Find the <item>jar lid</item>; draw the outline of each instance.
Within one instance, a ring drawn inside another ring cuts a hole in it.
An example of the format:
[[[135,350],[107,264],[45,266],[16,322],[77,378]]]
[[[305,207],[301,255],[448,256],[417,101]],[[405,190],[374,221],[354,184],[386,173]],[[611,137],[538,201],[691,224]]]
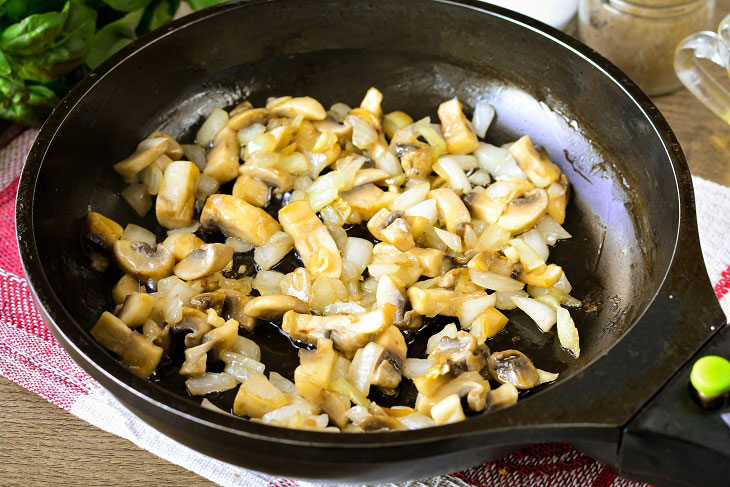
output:
[[[608,7],[627,14],[643,17],[660,17],[664,18],[685,15],[703,6],[708,4],[708,0],[602,0]]]

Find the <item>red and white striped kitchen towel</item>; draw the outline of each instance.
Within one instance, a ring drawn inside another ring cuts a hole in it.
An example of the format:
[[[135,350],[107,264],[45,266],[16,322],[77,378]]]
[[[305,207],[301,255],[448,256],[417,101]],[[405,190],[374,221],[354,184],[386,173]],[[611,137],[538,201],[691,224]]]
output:
[[[19,175],[25,157],[37,133],[28,129],[0,152],[0,374],[97,427],[122,437],[159,456],[224,486],[241,486],[292,487],[314,485],[307,482],[277,478],[233,466],[210,458],[183,446],[153,429],[128,411],[75,363],[58,344],[41,319],[32,301],[29,287],[23,274],[15,238],[15,216],[14,207]],[[645,485],[619,478],[614,470],[595,461],[567,445],[555,444],[542,444],[528,447],[499,460],[450,475],[399,484],[405,486],[541,486],[546,485],[607,487]],[[725,241],[730,229],[730,189],[699,178],[694,179],[703,252],[715,290],[727,314],[730,310],[730,248]]]

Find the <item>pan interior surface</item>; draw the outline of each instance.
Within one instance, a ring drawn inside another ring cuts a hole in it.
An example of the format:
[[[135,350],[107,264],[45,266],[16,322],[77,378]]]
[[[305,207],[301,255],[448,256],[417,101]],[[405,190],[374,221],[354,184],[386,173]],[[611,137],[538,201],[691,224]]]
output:
[[[581,358],[574,361],[552,336],[543,334],[523,315],[514,312],[508,330],[520,336],[520,341],[510,347],[544,351],[533,358],[539,368],[562,371],[563,381],[611,348],[649,305],[671,262],[679,221],[679,204],[675,178],[662,143],[645,113],[626,96],[625,90],[580,55],[542,33],[495,14],[484,15],[446,3],[410,1],[358,3],[359,8],[322,8],[320,2],[273,2],[223,10],[143,46],[98,79],[69,112],[50,140],[34,192],[33,221],[39,260],[55,296],[74,321],[58,323],[65,333],[96,354],[106,354],[87,334],[102,311],[112,309],[110,290],[119,276],[113,268],[103,274],[93,270],[79,243],[83,219],[88,211],[98,211],[125,225],[133,222],[155,231],[160,241],[165,233],[154,221],[154,210],[144,219],[137,218],[119,194],[124,185],[111,166],[131,153],[138,142],[155,130],[164,130],[188,144],[212,107],[230,108],[244,98],[262,106],[268,96],[314,96],[327,107],[339,100],[355,107],[371,85],[384,92],[384,111],[403,110],[416,119],[429,115],[436,121],[435,107],[447,98],[459,97],[469,113],[478,101],[488,100],[498,112],[486,140],[496,146],[527,134],[545,149],[571,181],[572,193],[565,227],[574,237],[555,246],[550,259],[564,268],[574,288],[571,294],[585,303],[573,316],[581,334]],[[498,350],[513,342],[488,344]],[[277,364],[267,364],[267,370],[279,370]]]

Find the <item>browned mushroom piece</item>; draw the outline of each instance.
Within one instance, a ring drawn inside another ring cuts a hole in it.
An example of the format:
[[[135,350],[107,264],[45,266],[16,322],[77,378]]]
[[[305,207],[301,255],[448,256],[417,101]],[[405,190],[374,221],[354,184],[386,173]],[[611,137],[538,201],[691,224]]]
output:
[[[427,415],[431,413],[431,408],[452,394],[456,394],[460,398],[465,398],[468,405],[471,410],[476,412],[484,410],[487,403],[487,395],[490,389],[489,382],[481,376],[480,372],[474,371],[469,371],[461,374],[446,384],[440,387],[434,395],[430,396],[419,394],[416,403],[416,409],[421,413]]]
[[[178,332],[185,331],[190,332],[185,335],[184,341],[186,348],[190,348],[200,345],[204,335],[214,328],[208,322],[208,318],[206,314],[200,310],[184,306],[182,309],[182,319],[172,327],[172,330]]]
[[[470,154],[480,147],[477,137],[470,128],[468,121],[463,113],[461,104],[456,97],[441,104],[438,109],[438,114],[449,153],[458,154]]]
[[[238,336],[238,330],[239,328],[237,320],[227,320],[224,325],[214,328],[205,334],[201,342],[201,345],[212,342],[213,346],[210,351],[209,355],[215,360],[220,359],[220,355],[224,352],[230,350]]]
[[[136,328],[142,326],[152,312],[154,304],[154,299],[150,294],[136,292],[127,296],[122,306],[117,315],[124,323],[131,328]]]
[[[254,318],[261,318],[269,320],[280,320],[287,311],[293,311],[297,313],[307,313],[309,310],[308,304],[295,297],[287,295],[267,295],[253,298],[245,305],[244,312],[247,316]]]
[[[488,363],[489,351],[488,347],[483,344],[479,345],[476,338],[467,332],[461,330],[457,332],[456,338],[451,338],[447,336],[442,337],[436,347],[429,356],[429,358],[438,361],[450,360],[454,366],[467,371],[480,371]]]
[[[124,240],[118,240],[114,245],[114,252],[117,263],[124,272],[132,275],[143,282],[150,280],[158,280],[170,276],[175,263],[175,259],[171,252],[162,245],[158,245],[154,250],[149,244],[142,242],[131,242]]]
[[[228,127],[223,127],[214,138],[214,145],[207,157],[207,162],[203,174],[214,179],[220,184],[224,184],[234,179],[238,176],[239,166],[239,154],[240,148],[236,132]]]
[[[174,233],[176,234],[169,235],[162,243],[174,256],[177,261],[181,261],[190,253],[194,250],[199,248],[206,243],[194,234],[192,233]]]
[[[218,291],[226,295],[226,300],[225,300],[221,316],[225,319],[233,319],[237,321],[242,328],[250,331],[254,329],[255,323],[255,319],[245,314],[244,309],[249,300],[249,298],[241,292],[237,290],[229,288],[220,288]]]
[[[91,335],[104,347],[118,355],[122,362],[134,373],[143,378],[147,378],[156,368],[162,356],[163,349],[151,343],[141,334],[132,330],[121,320],[109,312],[104,312],[91,330]]]
[[[548,206],[548,193],[543,189],[535,189],[526,193],[522,196],[511,201],[497,222],[499,226],[513,234],[518,234],[534,226],[538,219],[545,214]]]
[[[426,143],[415,140],[405,144],[395,146],[395,152],[400,161],[403,170],[407,177],[417,179],[423,179],[429,176],[432,170],[433,159],[431,147]]]
[[[410,226],[401,211],[391,211],[384,207],[368,221],[367,228],[375,238],[394,245],[399,250],[405,252],[416,246]]]
[[[235,250],[229,245],[216,243],[218,244],[205,244],[191,252],[174,267],[174,273],[183,280],[194,280],[214,273],[221,270],[231,262]]]
[[[563,173],[558,181],[552,183],[547,188],[548,199],[549,199],[547,210],[548,215],[555,219],[558,223],[562,225],[565,219],[565,213],[568,201],[569,191],[569,183],[567,177]]]
[[[184,151],[181,145],[177,141],[177,140],[170,135],[164,132],[156,131],[149,135],[146,139],[163,138],[168,141],[168,146],[164,154],[172,160],[177,160],[182,159],[184,155]]]
[[[240,130],[256,123],[265,123],[270,119],[272,115],[271,111],[265,108],[254,108],[250,107],[247,109],[241,109],[236,112],[235,110],[231,112],[229,120],[227,124],[227,128],[234,131]]]
[[[539,150],[534,147],[530,136],[525,135],[509,147],[509,152],[514,158],[520,168],[538,188],[546,188],[552,183],[558,180],[561,174],[560,168],[552,162],[543,148]]]
[[[157,197],[155,207],[157,220],[163,227],[171,229],[191,226],[194,211],[195,195],[201,176],[198,168],[193,162],[180,160],[172,162],[166,167]]]
[[[402,320],[394,322],[395,326],[402,330],[416,330],[420,329],[423,324],[423,320],[421,315],[412,310],[410,310],[405,312]]]
[[[232,190],[232,196],[242,199],[246,202],[254,206],[263,208],[268,204],[270,189],[269,185],[262,181],[248,175],[240,175],[236,180]]]
[[[280,195],[291,190],[293,186],[294,178],[286,171],[275,168],[265,167],[249,164],[245,164],[240,167],[239,171],[241,175],[257,179],[275,188],[274,193]]]
[[[537,383],[539,379],[538,373],[531,360],[522,353],[516,350],[506,350],[499,352],[495,352],[490,355],[488,361],[488,368],[490,376],[502,384],[511,383],[519,389],[528,389],[534,387]]]
[[[114,165],[114,170],[123,177],[126,182],[132,182],[136,175],[144,169],[159,157],[165,153],[169,146],[168,140],[164,137],[158,137],[143,140],[138,146],[135,152],[126,159]]]
[[[271,110],[273,114],[284,117],[293,118],[300,115],[306,120],[324,120],[327,114],[322,105],[316,99],[309,97],[298,97],[294,98],[288,97],[277,99],[274,103],[268,105],[267,108]]]
[[[395,430],[404,429],[404,426],[395,418],[385,415],[372,415],[365,418],[358,424],[364,431],[371,432],[386,430]]]
[[[519,395],[518,389],[511,383],[505,383],[493,390],[489,391],[487,400],[490,408],[494,409],[498,409],[512,405],[517,402]]]
[[[321,133],[330,132],[337,136],[340,141],[345,141],[352,133],[352,127],[348,125],[338,122],[330,116],[327,116],[324,120],[314,121],[313,124],[316,129]]]
[[[117,305],[123,304],[126,298],[133,293],[145,292],[145,287],[133,276],[129,274],[124,274],[112,289],[112,296],[113,302]]]
[[[97,212],[91,212],[87,214],[86,225],[86,232],[85,237],[88,242],[97,248],[107,252],[113,252],[113,247],[115,242],[120,239],[123,233],[123,228],[113,220]]]
[[[445,221],[447,230],[453,233],[458,225],[462,223],[471,223],[471,216],[469,212],[461,199],[451,188],[439,188],[430,191],[429,198],[436,200],[438,207],[441,219]]]
[[[222,315],[222,312],[227,296],[224,292],[217,291],[207,292],[196,295],[189,299],[192,307],[205,312],[208,309],[214,309],[218,315]]]
[[[238,238],[255,246],[262,246],[270,236],[282,229],[279,223],[265,211],[231,195],[215,194],[208,198],[201,214],[200,222],[203,227],[216,227],[228,236]]]

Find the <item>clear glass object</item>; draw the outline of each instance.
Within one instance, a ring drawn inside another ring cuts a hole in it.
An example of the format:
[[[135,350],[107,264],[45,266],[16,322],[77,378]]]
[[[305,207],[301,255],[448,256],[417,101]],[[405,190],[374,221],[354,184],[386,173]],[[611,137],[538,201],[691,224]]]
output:
[[[676,50],[674,61],[675,71],[682,83],[702,102],[717,115],[730,124],[730,91],[727,83],[724,84],[703,65],[702,60],[706,60],[714,63],[724,70],[723,77],[730,76],[730,14],[721,21],[717,33],[708,31],[698,32],[689,36],[680,43]]]
[[[621,69],[648,94],[652,96],[670,93],[682,86],[674,71],[674,53],[678,44],[691,33],[707,29],[711,25],[714,8],[714,0],[580,0],[578,28],[581,40],[616,64]]]

